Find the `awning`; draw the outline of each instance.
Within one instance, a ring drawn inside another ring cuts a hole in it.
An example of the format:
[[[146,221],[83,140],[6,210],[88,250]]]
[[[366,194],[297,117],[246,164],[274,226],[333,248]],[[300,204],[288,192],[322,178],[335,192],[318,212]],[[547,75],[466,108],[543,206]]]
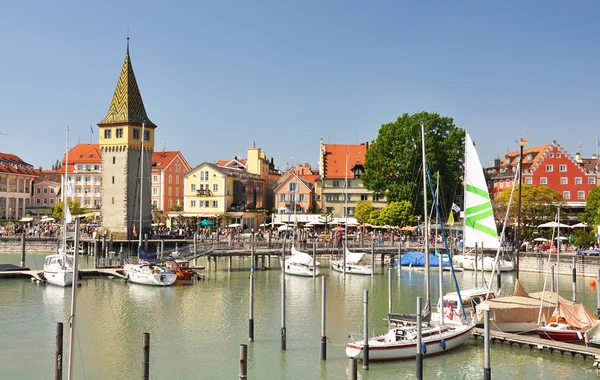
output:
[[[24,217],[19,220],[21,222],[29,222],[33,220],[33,218],[31,217]]]

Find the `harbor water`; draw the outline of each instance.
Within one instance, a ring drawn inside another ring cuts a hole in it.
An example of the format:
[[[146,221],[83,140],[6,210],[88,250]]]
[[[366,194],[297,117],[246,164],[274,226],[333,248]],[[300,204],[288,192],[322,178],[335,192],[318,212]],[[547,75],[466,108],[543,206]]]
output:
[[[248,344],[248,379],[347,379],[348,360],[344,347],[350,333],[362,333],[363,290],[369,290],[369,334],[386,332],[388,301],[387,270],[379,266],[373,279],[367,276],[344,275],[326,269],[327,260],[321,259],[321,274],[327,276],[327,360],[320,361],[321,279],[286,276],[287,351],[280,351],[281,313],[281,273],[279,265],[272,260],[272,270],[257,270],[255,274],[255,330],[253,343],[248,342],[249,292],[249,259],[234,260],[231,272],[223,258],[216,271],[206,271],[206,281],[182,283],[166,288],[138,285],[104,277],[84,278],[78,290],[74,378],[79,379],[140,379],[142,369],[142,333],[150,333],[150,379],[235,379],[239,372],[239,344]],[[64,322],[64,379],[67,372],[71,289],[36,284],[26,279],[0,279],[0,379],[54,379],[56,322]],[[598,378],[592,361],[492,344],[492,377],[505,379]],[[424,359],[424,379],[483,379],[483,341],[471,339],[465,346],[445,354]],[[393,270],[393,312],[415,313],[416,296],[425,296],[424,272],[413,270]],[[415,377],[415,361],[371,362],[368,370],[359,369],[359,379],[410,379]],[[596,290],[590,286],[589,279],[578,278],[577,295],[591,311],[596,312]],[[544,275],[521,272],[520,280],[528,291],[542,291]],[[467,271],[456,275],[462,288],[482,287],[482,275]],[[561,296],[572,299],[571,276],[560,276]],[[28,254],[26,265],[33,269],[42,268],[45,254]],[[439,299],[437,270],[432,268],[431,288],[433,304]],[[505,292],[513,292],[514,274],[502,273],[502,282]],[[0,263],[19,264],[19,254],[0,254]],[[445,291],[454,290],[449,273],[444,273]],[[92,267],[92,259],[81,255],[82,268]]]

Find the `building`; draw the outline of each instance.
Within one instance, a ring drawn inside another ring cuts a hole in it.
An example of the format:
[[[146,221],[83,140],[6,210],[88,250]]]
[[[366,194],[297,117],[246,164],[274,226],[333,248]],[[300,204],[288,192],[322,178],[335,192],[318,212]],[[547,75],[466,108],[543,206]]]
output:
[[[565,149],[554,140],[552,144],[529,148],[523,150],[523,183],[538,186],[547,186],[559,192],[562,196],[568,208],[573,209],[584,209],[590,191],[597,185],[598,177],[597,169],[591,164],[590,160],[581,159],[579,153],[573,159]],[[494,167],[485,169],[489,193],[492,199],[496,198],[500,193],[512,186],[519,161],[520,151],[514,151],[506,154],[503,160],[495,159]]]
[[[382,208],[388,205],[384,197],[377,195],[365,188],[360,178],[364,170],[365,153],[369,147],[368,143],[356,144],[324,144],[321,138],[320,145],[319,170],[320,180],[316,182],[317,201],[322,211],[329,213],[335,217],[352,216],[359,201],[371,201],[374,208]]]
[[[50,209],[52,209],[56,204],[61,202],[61,186],[62,176],[60,172],[55,170],[42,170],[41,168],[35,172],[38,176],[35,180],[33,186],[34,192],[33,190],[32,202],[28,210],[32,215],[48,214]]]
[[[21,218],[26,215],[26,208],[30,206],[33,191],[34,181],[38,176],[32,165],[25,162],[19,157],[13,154],[0,153],[0,214],[3,219],[10,218]]]
[[[316,208],[316,182],[319,177],[319,175],[312,172],[307,162],[305,165],[288,169],[287,173],[283,175],[279,183],[275,189],[275,209],[277,213],[284,213],[293,212],[293,205],[295,204],[297,213],[304,214],[310,214],[315,212]]]
[[[64,177],[65,166],[69,182],[73,190],[64,194],[73,201],[77,201],[83,208],[92,209],[99,209],[101,202],[102,174],[101,166],[102,158],[98,144],[78,144],[69,151],[63,158],[61,171]]]
[[[104,119],[98,123],[99,129],[99,145],[102,158],[101,205],[102,226],[104,231],[135,239],[137,234],[149,233],[151,228],[151,163],[154,146],[154,135],[156,126],[147,115],[131,63],[128,44],[125,58],[115,91],[107,113]]]
[[[159,152],[154,152],[152,156],[152,189],[151,200],[153,209],[167,212],[172,210],[175,205],[183,207],[185,186],[184,183],[184,175],[192,169],[180,151],[161,151]]]

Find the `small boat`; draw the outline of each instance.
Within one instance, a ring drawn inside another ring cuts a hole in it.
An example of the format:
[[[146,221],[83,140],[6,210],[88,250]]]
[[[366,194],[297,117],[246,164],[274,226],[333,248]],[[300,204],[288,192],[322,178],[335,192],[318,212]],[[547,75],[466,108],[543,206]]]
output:
[[[476,270],[474,269],[490,272],[492,271],[495,259],[494,257],[477,257],[477,269],[475,263],[475,257],[469,255],[461,256],[455,256],[456,260],[462,263],[463,268],[466,270]],[[512,261],[504,259],[499,259],[496,271],[504,272],[513,271],[514,269],[514,264]]]
[[[584,342],[586,332],[600,323],[600,320],[589,310],[581,304],[575,304],[559,299],[558,305],[553,315],[550,317],[545,325],[538,328],[538,336],[543,339],[565,342]]]
[[[369,263],[368,257],[366,253],[358,252],[351,252],[345,246],[346,266],[346,273],[350,274],[371,275],[373,272],[373,267]],[[331,267],[334,271],[340,272],[344,272],[344,260],[333,260],[329,262]]]
[[[166,266],[174,273],[177,275],[177,280],[192,280],[194,272],[189,266],[189,262],[184,260],[172,260],[165,262]]]
[[[374,337],[368,340],[369,350],[369,360],[389,360],[410,359],[416,357],[417,332],[417,326],[412,325],[391,328],[386,334]],[[423,352],[424,356],[428,356],[438,354],[452,349],[464,344],[471,336],[474,325],[448,326],[443,326],[423,325],[421,333],[422,337]],[[352,358],[363,359],[363,346],[364,340],[353,336],[352,341],[346,345],[346,355]]]
[[[457,292],[446,293],[443,298],[444,306],[444,315],[443,324],[448,325],[460,325],[465,323],[469,324],[477,320],[477,313],[476,306],[488,299],[494,298],[496,295],[494,290],[490,290],[490,296],[487,296],[488,290],[486,287],[481,289],[464,289],[460,291],[463,305],[461,308],[459,297]],[[432,323],[437,324],[442,324],[441,315],[442,309],[438,300],[437,312],[433,312],[431,316]],[[463,306],[466,315],[463,317]]]
[[[317,262],[313,263],[313,260],[311,256],[304,252],[296,250],[294,245],[292,245],[291,252],[292,253],[290,257],[285,259],[285,267],[284,272],[287,274],[302,276],[313,276],[319,275],[320,271],[318,267],[319,263]]]
[[[43,274],[46,281],[50,284],[64,287],[72,285],[73,281],[73,277],[74,259],[73,255],[67,255],[62,247],[57,254],[46,256],[43,269]]]
[[[171,286],[177,279],[177,274],[173,273],[168,267],[161,265],[157,259],[155,253],[145,253],[142,247],[140,245],[138,254],[139,260],[138,264],[132,263],[128,263],[124,265],[124,271],[128,281],[138,284],[161,286]]]

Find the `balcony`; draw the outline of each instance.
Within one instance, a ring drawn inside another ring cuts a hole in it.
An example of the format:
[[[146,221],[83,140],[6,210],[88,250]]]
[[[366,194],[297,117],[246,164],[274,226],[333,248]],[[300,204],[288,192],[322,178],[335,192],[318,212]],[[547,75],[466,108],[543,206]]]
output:
[[[201,189],[196,191],[196,196],[201,197],[211,197],[213,196],[212,192],[208,189]]]

